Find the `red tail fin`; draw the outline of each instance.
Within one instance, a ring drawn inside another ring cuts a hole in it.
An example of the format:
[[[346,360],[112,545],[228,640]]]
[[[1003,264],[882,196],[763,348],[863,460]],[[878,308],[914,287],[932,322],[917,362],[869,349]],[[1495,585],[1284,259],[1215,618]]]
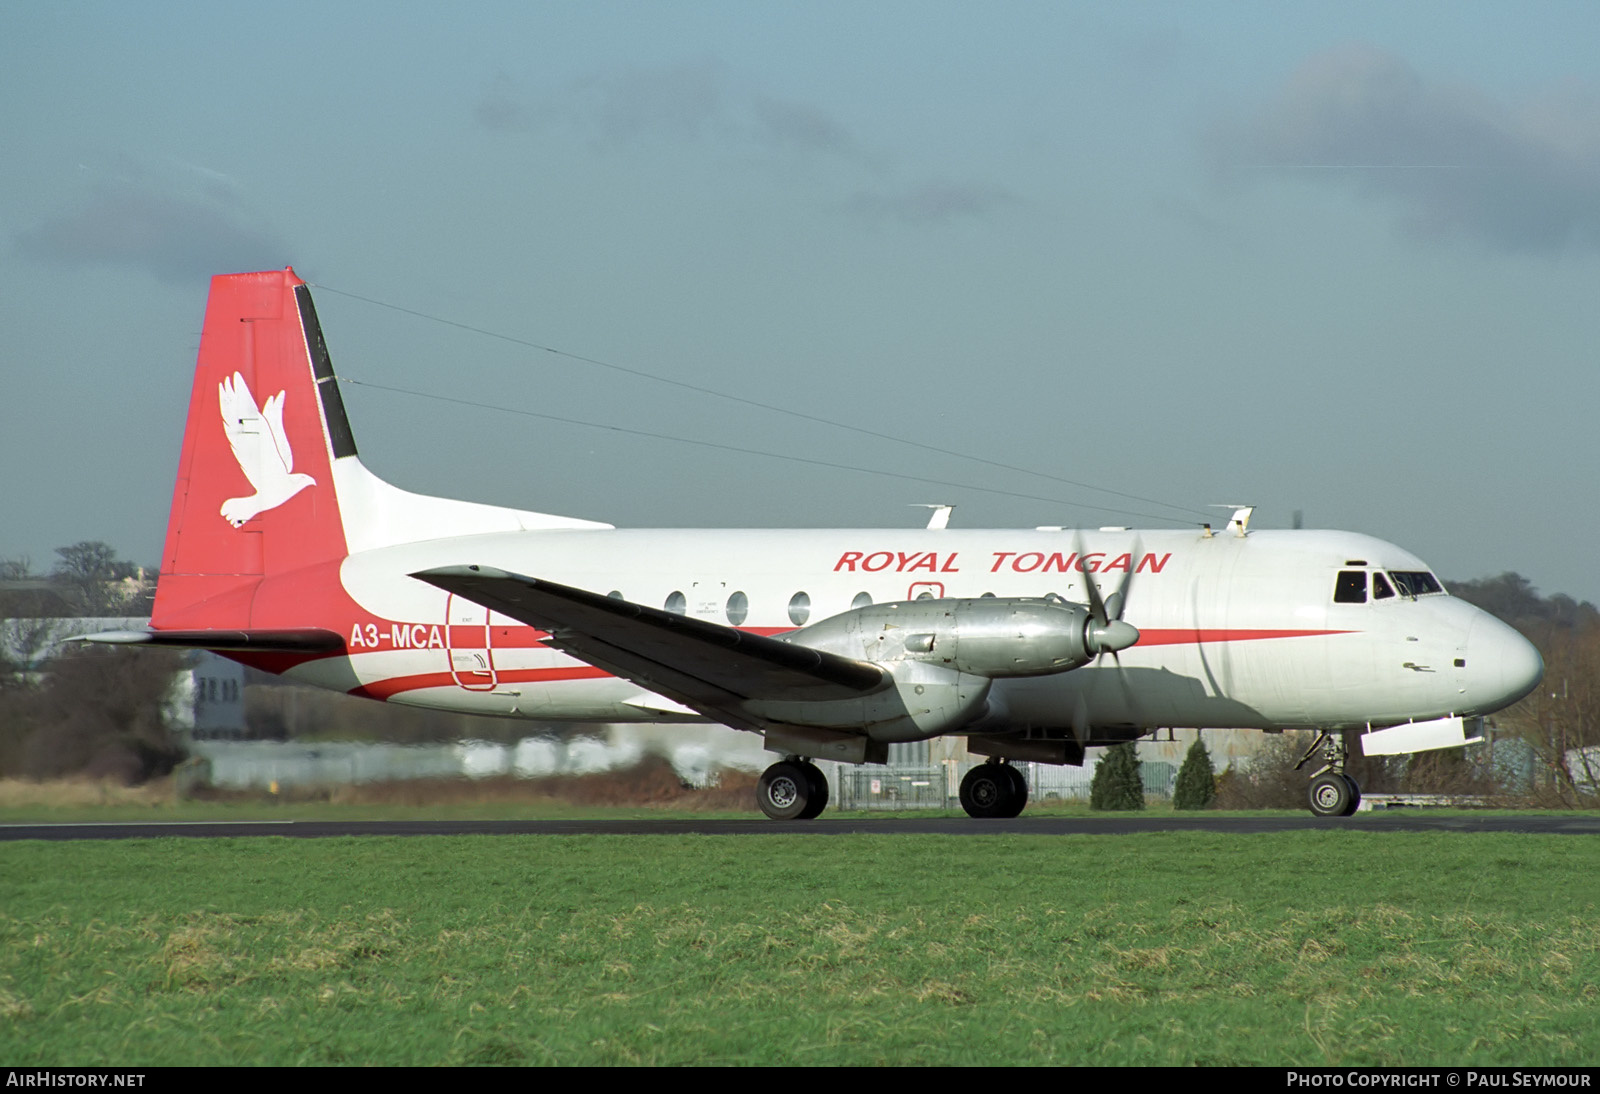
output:
[[[308,290],[292,269],[213,277],[170,516],[153,619],[154,626],[246,627],[252,590],[263,576],[342,557],[348,552],[332,475],[332,460],[356,451]]]

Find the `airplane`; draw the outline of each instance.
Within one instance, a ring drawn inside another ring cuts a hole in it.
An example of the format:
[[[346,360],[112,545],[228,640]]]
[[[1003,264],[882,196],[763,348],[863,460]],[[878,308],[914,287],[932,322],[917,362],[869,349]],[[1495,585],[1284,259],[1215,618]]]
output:
[[[1356,730],[1368,755],[1456,747],[1479,739],[1484,717],[1529,693],[1544,672],[1538,651],[1514,629],[1450,594],[1416,555],[1368,535],[1337,531],[1249,530],[1249,508],[1240,508],[1225,529],[950,529],[944,508],[923,529],[776,530],[621,529],[595,521],[409,493],[380,479],[361,463],[308,285],[289,269],[215,276],[210,290],[151,622],[147,629],[89,635],[93,641],[209,649],[292,680],[381,701],[539,722],[716,722],[761,735],[777,759],[758,780],[757,803],[773,819],[812,819],[827,807],[829,784],[814,760],[885,763],[889,744],[958,734],[982,761],[962,779],[959,801],[972,817],[1016,817],[1029,793],[1015,762],[1082,765],[1087,748],[1136,739],[1166,727],[1317,730],[1307,803],[1319,817],[1353,814],[1361,789],[1346,772],[1345,731]]]

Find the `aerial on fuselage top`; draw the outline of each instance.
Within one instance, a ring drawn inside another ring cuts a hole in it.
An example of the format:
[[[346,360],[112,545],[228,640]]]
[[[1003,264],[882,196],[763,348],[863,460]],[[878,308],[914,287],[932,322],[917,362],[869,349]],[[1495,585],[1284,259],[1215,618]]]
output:
[[[717,722],[758,734],[779,758],[759,780],[758,803],[773,818],[815,818],[828,802],[828,782],[813,760],[883,763],[889,744],[957,734],[981,757],[961,783],[960,802],[974,817],[1016,816],[1028,792],[1014,761],[1081,765],[1087,749],[1170,728],[1318,729],[1322,763],[1310,780],[1310,808],[1324,816],[1353,812],[1360,790],[1346,773],[1342,730],[1361,729],[1367,752],[1417,752],[1469,743],[1485,716],[1526,695],[1543,673],[1538,653],[1517,632],[1446,592],[1420,558],[1374,537],[1335,531],[1250,531],[1244,510],[1223,530],[962,530],[938,526],[913,530],[629,530],[587,520],[412,494],[378,479],[361,462],[307,285],[290,270],[216,276],[207,308],[150,629],[90,636],[99,641],[207,648],[300,682],[394,703],[547,722]]]

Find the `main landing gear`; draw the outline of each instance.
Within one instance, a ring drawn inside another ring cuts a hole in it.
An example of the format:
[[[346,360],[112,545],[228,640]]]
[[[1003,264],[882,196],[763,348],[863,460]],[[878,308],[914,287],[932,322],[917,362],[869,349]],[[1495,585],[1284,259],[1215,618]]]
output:
[[[998,761],[989,761],[973,767],[962,780],[959,795],[962,807],[971,817],[1008,819],[1018,816],[1028,801],[1028,787],[1022,774],[1010,764]]]
[[[1297,771],[1321,748],[1325,764],[1313,774],[1308,793],[1309,806],[1314,815],[1325,817],[1345,817],[1353,815],[1358,809],[1361,799],[1360,786],[1343,770],[1348,754],[1342,735],[1322,730],[1296,766]]]
[[[813,820],[822,813],[829,801],[829,788],[826,778],[816,765],[803,758],[793,757],[769,766],[758,781],[757,795],[759,807],[768,817],[778,820]]]

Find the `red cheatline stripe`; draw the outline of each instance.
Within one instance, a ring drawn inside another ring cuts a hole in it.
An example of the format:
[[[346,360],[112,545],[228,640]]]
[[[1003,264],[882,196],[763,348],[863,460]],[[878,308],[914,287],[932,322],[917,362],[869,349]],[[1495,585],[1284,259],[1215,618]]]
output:
[[[1138,646],[1150,646],[1245,641],[1354,633],[1350,631],[1317,629],[1150,629],[1141,630]],[[350,694],[377,699],[384,699],[403,692],[428,688],[457,686],[458,680],[449,672],[436,672],[377,680],[351,690]],[[526,683],[605,678],[612,675],[590,665],[558,668],[503,670],[496,673],[496,684]]]
[[[480,650],[484,648],[484,627],[480,625],[451,624],[446,632],[443,624],[375,622],[380,643],[354,652],[390,652],[409,649],[442,648],[428,645],[430,638],[435,632],[449,648],[460,650]],[[506,626],[496,623],[491,629],[489,648],[493,650],[512,649],[547,648],[547,632],[528,626]],[[794,626],[781,627],[748,627],[734,628],[745,632],[768,637],[793,632]],[[393,645],[392,636],[396,627],[406,633],[408,645]],[[350,633],[350,626],[332,628],[338,633]],[[358,622],[356,628],[365,626]]]
[[[435,672],[377,680],[350,690],[350,694],[362,697],[384,699],[403,692],[429,688],[457,686],[458,681],[451,672]],[[507,670],[496,672],[496,684],[502,684],[608,678],[610,674],[591,666],[582,665],[562,668]]]
[[[1208,643],[1302,637],[1354,633],[1342,630],[1310,629],[1202,629],[1188,628],[1172,629],[1140,628],[1140,638],[1136,645],[1140,647],[1167,645]]]

